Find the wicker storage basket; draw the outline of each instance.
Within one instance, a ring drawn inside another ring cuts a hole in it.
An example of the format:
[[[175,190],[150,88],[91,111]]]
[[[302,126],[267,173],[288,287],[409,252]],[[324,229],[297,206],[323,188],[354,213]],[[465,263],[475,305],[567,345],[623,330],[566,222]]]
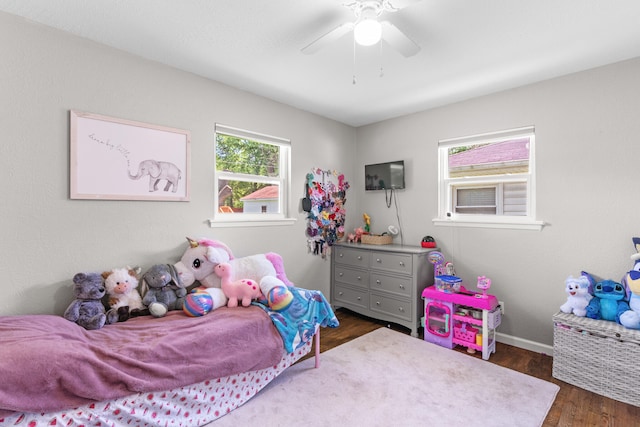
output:
[[[363,244],[381,245],[392,244],[392,235],[378,235],[364,234],[360,237]]]
[[[579,317],[572,314],[558,313],[553,316],[554,334],[553,377],[579,387],[610,398],[636,406],[640,406],[640,388],[637,383],[640,373],[640,331],[628,329],[614,322]]]

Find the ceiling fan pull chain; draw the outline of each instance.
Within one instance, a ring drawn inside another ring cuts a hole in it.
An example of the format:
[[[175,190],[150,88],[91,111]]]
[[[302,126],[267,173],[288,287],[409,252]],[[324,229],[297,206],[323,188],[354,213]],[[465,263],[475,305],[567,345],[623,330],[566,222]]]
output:
[[[354,35],[353,44],[353,75],[352,84],[355,85],[356,85],[356,42],[355,37]]]
[[[383,63],[382,44],[382,37],[379,42],[379,47],[380,45],[379,51],[380,69],[380,74],[379,76],[380,78],[384,77]]]

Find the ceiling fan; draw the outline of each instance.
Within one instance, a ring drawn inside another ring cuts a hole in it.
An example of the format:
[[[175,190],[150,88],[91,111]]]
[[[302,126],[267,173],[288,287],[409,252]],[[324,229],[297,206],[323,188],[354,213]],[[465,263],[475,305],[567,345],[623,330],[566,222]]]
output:
[[[341,4],[352,9],[355,15],[355,21],[342,24],[321,36],[302,49],[304,54],[313,54],[353,30],[355,43],[365,46],[377,44],[383,39],[392,47],[406,57],[414,55],[421,50],[419,46],[392,23],[379,18],[386,12],[395,12],[421,0],[355,0],[347,1],[343,0]]]

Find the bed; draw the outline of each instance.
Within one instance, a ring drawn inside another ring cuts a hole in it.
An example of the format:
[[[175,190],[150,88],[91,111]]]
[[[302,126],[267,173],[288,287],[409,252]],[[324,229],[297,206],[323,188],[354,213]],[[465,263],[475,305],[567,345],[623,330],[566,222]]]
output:
[[[336,327],[339,323],[321,292],[295,288],[293,309],[275,313],[258,302],[249,307],[221,308],[203,317],[189,317],[180,311],[172,311],[162,318],[144,316],[89,331],[59,316],[47,315],[0,316],[0,426],[78,425],[129,426],[196,426],[208,423],[226,414],[249,400],[279,374],[310,351],[315,336],[316,364],[319,350],[319,330],[321,326]]]

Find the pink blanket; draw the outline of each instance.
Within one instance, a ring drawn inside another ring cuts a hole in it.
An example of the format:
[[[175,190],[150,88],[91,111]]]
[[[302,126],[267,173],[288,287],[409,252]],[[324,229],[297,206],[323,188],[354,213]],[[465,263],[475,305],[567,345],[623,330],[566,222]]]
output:
[[[237,373],[261,369],[277,364],[283,353],[283,341],[269,317],[262,309],[253,306],[232,309],[224,307],[200,318],[187,317],[180,311],[171,311],[165,318],[140,317],[92,331],[88,331],[62,317],[49,315],[7,316],[0,319],[0,418],[14,411],[27,412],[49,412],[129,395],[133,393],[166,390]]]

